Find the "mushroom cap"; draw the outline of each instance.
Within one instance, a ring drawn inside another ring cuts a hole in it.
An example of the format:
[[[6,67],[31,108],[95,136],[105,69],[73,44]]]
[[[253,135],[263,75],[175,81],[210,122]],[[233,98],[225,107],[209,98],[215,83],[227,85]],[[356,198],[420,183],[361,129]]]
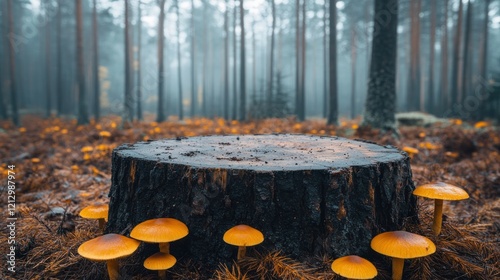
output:
[[[374,237],[371,241],[371,248],[375,251],[381,254],[392,257],[404,259],[408,259],[421,257],[433,254],[436,250],[435,244],[429,239],[423,236],[405,231],[393,231],[391,232],[384,232]]]
[[[226,231],[223,237],[223,239],[226,243],[237,246],[252,246],[260,244],[264,241],[264,237],[262,233],[258,230],[254,228],[247,225],[237,225]]]
[[[156,243],[160,243],[171,242],[182,238],[188,235],[189,231],[186,225],[180,221],[172,218],[159,218],[155,219],[147,220],[140,223],[133,228],[130,234],[131,237],[145,242]]]
[[[412,147],[406,146],[402,148],[402,150],[409,154],[417,154],[419,153],[418,149]]]
[[[349,255],[337,259],[332,262],[331,269],[336,273],[343,277],[353,279],[373,279],[378,273],[376,267],[369,261],[365,259],[355,255]]]
[[[159,252],[158,252],[147,258],[144,262],[144,267],[150,270],[165,270],[170,268],[174,266],[177,260],[176,259],[173,255],[165,253]]]
[[[469,196],[466,191],[459,187],[449,184],[442,182],[433,182],[435,183],[430,183],[419,186],[413,191],[414,195],[433,199],[448,200],[461,200],[469,198]]]
[[[82,256],[88,259],[96,261],[103,261],[115,259],[126,256],[130,255],[137,249],[140,244],[140,242],[131,238],[126,237],[118,234],[111,233],[109,234],[103,235],[87,241],[80,245],[78,249],[78,253]]]
[[[108,204],[94,204],[96,205],[91,205],[84,208],[80,211],[79,215],[84,218],[91,219],[106,219],[108,218],[109,206]]]

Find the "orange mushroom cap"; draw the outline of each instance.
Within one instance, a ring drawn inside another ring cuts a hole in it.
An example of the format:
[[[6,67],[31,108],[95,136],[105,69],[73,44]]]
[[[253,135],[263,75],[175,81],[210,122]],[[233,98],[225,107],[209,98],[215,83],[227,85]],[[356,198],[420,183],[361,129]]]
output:
[[[436,182],[434,183],[430,183],[419,186],[413,191],[413,194],[419,196],[433,199],[448,200],[461,200],[469,198],[469,196],[466,191],[459,187],[449,184],[442,182]]]
[[[384,232],[374,237],[371,242],[371,248],[378,253],[388,256],[403,259],[408,259],[421,257],[429,255],[435,252],[436,250],[435,244],[429,239],[423,236],[405,231],[393,231],[391,232]]]
[[[80,211],[79,215],[84,218],[91,219],[107,219],[108,218],[109,206],[108,204],[94,204],[96,205],[91,205],[84,208]]]
[[[172,218],[158,218],[144,221],[137,225],[133,228],[130,234],[131,237],[142,241],[153,243],[158,243],[171,242],[182,238],[188,235],[189,231],[186,225],[180,221]]]
[[[176,259],[173,255],[160,252],[158,252],[147,258],[144,262],[144,267],[150,270],[165,270],[170,268],[174,266],[177,260]]]
[[[130,255],[138,248],[140,242],[131,238],[126,237],[118,234],[110,233],[87,241],[80,245],[78,249],[78,253],[82,256],[88,259],[96,261],[104,261],[111,260]]]
[[[260,244],[264,241],[264,237],[262,233],[258,230],[254,228],[247,225],[237,225],[225,232],[223,239],[226,243],[237,246],[252,246]]]
[[[349,255],[337,259],[332,263],[331,268],[335,273],[347,278],[354,279],[373,279],[378,273],[376,267],[369,261],[365,259],[355,255]]]

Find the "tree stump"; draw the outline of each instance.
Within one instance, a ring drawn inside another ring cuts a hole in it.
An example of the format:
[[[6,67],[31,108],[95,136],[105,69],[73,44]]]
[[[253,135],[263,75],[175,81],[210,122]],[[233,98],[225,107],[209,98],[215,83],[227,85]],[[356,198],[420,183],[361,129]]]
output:
[[[323,254],[334,257],[350,254],[364,255],[369,252],[371,237],[381,232],[400,229],[404,220],[416,215],[416,199],[411,195],[414,188],[409,160],[406,154],[391,146],[382,146],[367,142],[334,137],[323,137],[303,135],[243,135],[239,136],[212,136],[161,140],[122,145],[113,151],[109,217],[107,231],[128,234],[133,227],[144,220],[162,217],[171,217],[181,220],[188,226],[190,233],[185,239],[172,243],[172,254],[178,257],[184,256],[212,264],[234,259],[237,249],[223,242],[222,238],[225,231],[237,224],[246,224],[261,230],[265,237],[265,242],[259,247],[271,250],[277,249],[290,256],[301,259]]]

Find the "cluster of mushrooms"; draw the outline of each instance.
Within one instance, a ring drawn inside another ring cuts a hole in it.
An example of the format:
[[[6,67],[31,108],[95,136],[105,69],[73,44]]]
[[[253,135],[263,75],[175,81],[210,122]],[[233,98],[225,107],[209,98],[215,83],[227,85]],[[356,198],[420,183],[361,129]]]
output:
[[[372,249],[380,254],[392,257],[392,279],[397,280],[401,280],[403,275],[404,260],[426,256],[432,254],[436,251],[436,246],[431,240],[423,236],[405,231],[393,231],[379,234],[372,239],[370,244]],[[417,187],[413,192],[414,195],[427,198],[434,199],[435,203],[433,224],[432,229],[434,235],[437,236],[441,233],[443,200],[461,200],[466,199],[470,196],[463,189],[453,185],[441,182],[435,182],[422,185]],[[376,277],[377,271],[375,267],[370,261],[355,255],[351,255],[336,259],[332,264],[331,267],[334,272],[349,279],[372,279]]]
[[[188,235],[189,231],[185,224],[173,218],[158,218],[145,221],[135,226],[130,233],[131,238],[113,233],[103,235],[85,242],[78,247],[78,253],[85,258],[96,261],[106,261],[110,280],[114,280],[119,278],[117,259],[131,255],[140,246],[140,241],[159,244],[159,251],[146,259],[143,266],[150,270],[157,270],[160,279],[166,279],[166,270],[174,266],[177,258],[170,254],[169,244]],[[426,237],[405,231],[382,232],[371,240],[371,247],[374,251],[392,258],[392,279],[397,280],[402,279],[404,260],[426,256],[432,254],[437,250],[434,243]],[[437,182],[419,186],[413,191],[413,195],[429,198],[435,200],[434,218],[432,229],[435,236],[439,235],[441,231],[443,200],[461,200],[470,197],[463,189],[443,182]],[[377,274],[377,270],[371,262],[354,254],[336,259],[331,266],[333,272],[349,279],[373,279]],[[246,247],[258,245],[263,242],[264,236],[260,231],[247,225],[237,225],[225,232],[223,239],[228,244],[238,246],[237,260],[245,257]],[[103,231],[108,215],[108,205],[94,205],[83,208],[79,215],[85,218],[99,220],[99,228]]]
[[[78,253],[85,258],[95,261],[106,261],[109,278],[111,280],[119,279],[119,271],[118,258],[127,257],[136,251],[140,244],[140,241],[159,244],[159,251],[146,259],[143,264],[146,269],[158,271],[158,275],[160,279],[166,279],[166,270],[174,266],[177,260],[174,256],[170,254],[170,242],[178,240],[188,235],[189,231],[187,226],[181,221],[171,218],[157,218],[144,221],[135,226],[130,233],[130,238],[119,234],[111,233],[103,235],[85,242],[79,246]],[[225,232],[223,239],[226,243],[233,245],[238,246],[238,252],[237,256],[238,260],[245,257],[246,247],[257,245],[263,242],[264,238],[263,234],[256,229],[246,225],[237,225]],[[99,228],[103,231],[108,215],[109,205],[100,204],[86,207],[80,211],[80,217],[99,220]]]

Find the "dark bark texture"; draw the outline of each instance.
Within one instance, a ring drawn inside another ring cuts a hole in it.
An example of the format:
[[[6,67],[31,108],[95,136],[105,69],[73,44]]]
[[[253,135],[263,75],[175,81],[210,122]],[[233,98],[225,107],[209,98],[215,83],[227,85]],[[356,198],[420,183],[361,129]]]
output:
[[[222,237],[225,231],[237,224],[248,224],[262,231],[266,241],[256,249],[276,249],[298,259],[325,254],[331,257],[338,257],[349,254],[366,254],[370,252],[370,241],[373,236],[384,231],[400,229],[404,220],[416,216],[416,199],[411,195],[414,188],[408,156],[393,147],[340,138],[297,135],[247,135],[242,136],[213,136],[162,140],[123,145],[114,150],[112,160],[112,184],[110,192],[110,210],[107,231],[128,234],[135,225],[148,219],[163,217],[173,217],[186,223],[190,232],[185,239],[172,243],[172,254],[177,257],[188,257],[212,265],[233,260],[236,254],[235,248],[223,242]],[[152,245],[138,253],[146,256],[158,248]]]

